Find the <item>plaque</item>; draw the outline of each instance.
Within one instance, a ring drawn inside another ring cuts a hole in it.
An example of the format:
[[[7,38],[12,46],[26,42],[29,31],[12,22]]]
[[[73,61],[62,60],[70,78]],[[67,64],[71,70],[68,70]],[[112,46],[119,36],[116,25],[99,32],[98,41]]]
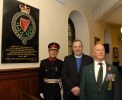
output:
[[[39,58],[38,56],[39,54],[39,9],[33,7],[27,4],[25,4],[16,0],[4,0],[3,5],[3,12],[2,35],[2,46],[1,63],[31,63],[38,62]]]

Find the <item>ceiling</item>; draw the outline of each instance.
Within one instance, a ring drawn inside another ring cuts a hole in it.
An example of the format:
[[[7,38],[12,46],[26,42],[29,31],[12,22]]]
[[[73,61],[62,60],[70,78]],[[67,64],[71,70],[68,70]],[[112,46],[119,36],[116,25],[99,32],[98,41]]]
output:
[[[95,20],[99,22],[103,22],[110,26],[112,28],[117,31],[120,31],[120,29],[122,25],[122,0],[71,0],[79,4],[83,7],[94,16]]]

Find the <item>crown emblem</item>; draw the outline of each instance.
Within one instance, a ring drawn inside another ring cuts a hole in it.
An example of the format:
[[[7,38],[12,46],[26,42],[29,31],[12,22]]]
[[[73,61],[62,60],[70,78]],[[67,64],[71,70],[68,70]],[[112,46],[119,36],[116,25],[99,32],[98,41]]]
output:
[[[23,41],[21,42],[25,45],[26,44],[28,40],[30,40],[34,37],[36,30],[36,24],[33,18],[29,13],[30,13],[30,7],[27,7],[26,4],[20,4],[19,7],[21,11],[16,13],[13,17],[12,20],[12,29],[15,35],[21,40]]]
[[[28,14],[30,13],[30,8],[26,6],[26,3],[25,5],[21,4],[20,3],[19,9],[20,7],[21,12],[24,12]]]

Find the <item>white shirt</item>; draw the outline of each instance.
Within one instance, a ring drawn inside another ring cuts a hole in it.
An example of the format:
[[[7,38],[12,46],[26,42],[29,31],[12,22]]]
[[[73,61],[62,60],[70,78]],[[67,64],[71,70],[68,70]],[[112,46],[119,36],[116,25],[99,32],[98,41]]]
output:
[[[98,73],[100,66],[98,63],[100,63],[96,61],[94,61],[94,68],[96,81],[97,82]],[[100,62],[102,63],[103,63],[102,67],[103,65],[103,82],[106,74],[106,65],[105,61]]]

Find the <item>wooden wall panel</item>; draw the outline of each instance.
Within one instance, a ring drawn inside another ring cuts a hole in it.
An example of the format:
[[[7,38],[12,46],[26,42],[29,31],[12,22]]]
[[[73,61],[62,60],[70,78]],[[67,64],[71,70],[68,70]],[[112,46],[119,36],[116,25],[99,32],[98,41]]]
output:
[[[8,98],[11,98],[11,86],[10,88],[11,81],[7,80],[2,80],[4,81],[0,81],[0,86],[1,88],[0,93],[1,97],[0,100],[8,100]]]
[[[12,79],[10,84],[11,94],[11,100],[19,100],[21,98],[19,94],[21,93],[20,80],[21,79]],[[17,95],[15,95],[16,92]]]
[[[22,100],[21,93],[23,91],[24,91],[37,98],[40,98],[39,93],[38,81],[39,73],[39,68],[25,68],[23,69],[15,69],[11,70],[13,69],[9,70],[11,69],[4,70],[0,70],[0,100]],[[121,86],[121,93],[122,91],[122,70],[119,70],[120,74]]]
[[[35,94],[37,90],[37,87],[39,90],[38,84],[37,86],[38,83],[39,82],[35,83],[37,82],[34,82],[38,80],[38,77],[31,77],[30,80],[31,86],[28,86],[33,88],[29,88],[30,90],[31,91],[27,93],[33,94],[33,96],[38,97],[39,94]],[[30,84],[29,83],[29,85],[30,85]],[[38,92],[39,92],[39,91],[38,90]]]
[[[38,81],[39,72],[39,68],[24,68],[22,69],[17,69],[9,70],[11,69],[4,70],[0,70],[0,100],[20,100],[22,99],[21,94],[22,91],[25,91],[30,94],[38,98],[39,98],[39,94]]]
[[[23,78],[20,79],[21,85],[21,90],[28,92],[30,91],[29,88],[29,80],[30,76],[29,78],[27,77]]]

